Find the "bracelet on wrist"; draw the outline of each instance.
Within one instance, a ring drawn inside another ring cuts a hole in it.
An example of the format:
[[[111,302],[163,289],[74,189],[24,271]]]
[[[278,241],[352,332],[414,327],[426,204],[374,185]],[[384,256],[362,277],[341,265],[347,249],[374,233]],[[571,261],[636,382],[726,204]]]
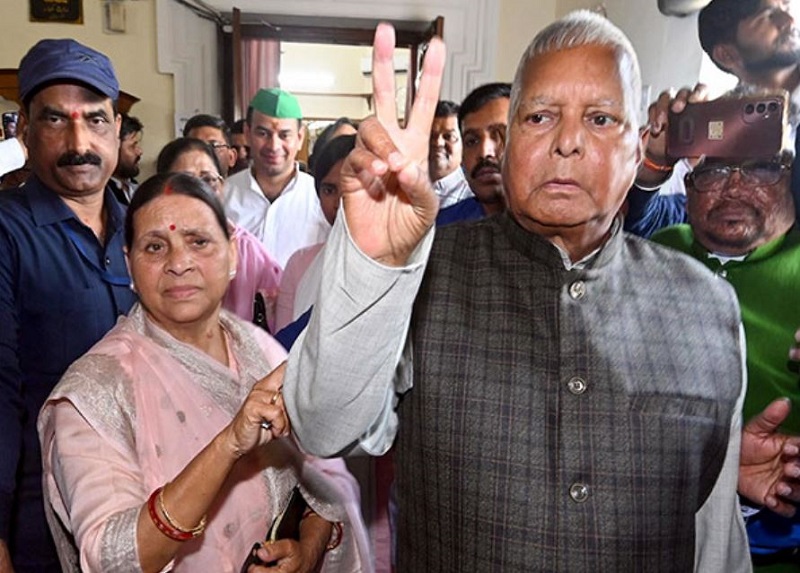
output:
[[[341,544],[343,536],[343,526],[341,522],[332,522],[333,529],[332,527],[331,537],[328,543],[325,548],[325,552],[327,552],[337,548]]]
[[[206,526],[206,517],[204,516],[196,527],[192,528],[185,528],[181,526],[169,515],[164,504],[163,495],[164,487],[160,487],[153,491],[147,502],[148,511],[152,521],[159,531],[166,536],[176,541],[187,541],[196,537],[203,533]],[[160,510],[164,519],[159,515],[158,510]]]
[[[672,165],[666,165],[654,162],[646,153],[643,160],[643,165],[648,169],[655,172],[662,173],[671,173],[675,167]]]
[[[341,522],[331,522],[332,528],[330,538],[325,548],[325,552],[330,551],[336,548],[341,544],[343,533],[343,526]],[[314,510],[309,507],[304,512],[302,516],[302,520],[312,515],[319,517],[324,520],[325,519],[317,514]]]

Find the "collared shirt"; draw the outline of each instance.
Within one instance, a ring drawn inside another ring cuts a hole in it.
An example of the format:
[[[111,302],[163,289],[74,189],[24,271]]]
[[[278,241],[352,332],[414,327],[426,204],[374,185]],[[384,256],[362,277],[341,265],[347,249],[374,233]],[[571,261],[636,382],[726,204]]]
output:
[[[433,183],[434,190],[440,200],[440,209],[448,207],[473,196],[473,194],[465,177],[462,169],[460,166],[449,174]]]
[[[124,211],[107,187],[104,198],[106,221],[106,244],[101,246],[91,229],[82,223],[57,194],[50,190],[34,175],[24,187],[0,193],[0,461],[0,540],[17,534],[20,506],[36,504],[44,521],[41,493],[41,466],[36,420],[40,407],[69,365],[96,343],[135,302],[123,254]],[[17,464],[22,460],[21,482],[17,482]]]
[[[239,172],[229,177],[225,183],[223,203],[228,216],[236,225],[245,229],[254,235],[263,242],[267,213],[273,202],[266,197],[256,179],[251,168]],[[291,192],[298,180],[299,168],[296,164],[294,174],[280,194]]]
[[[129,205],[135,192],[138,187],[138,182],[132,179],[125,180],[114,177],[111,177],[109,184],[114,195],[121,204],[125,205]]]
[[[296,167],[294,176],[281,193],[278,198],[271,202],[265,197],[251,170],[243,171],[229,178],[226,183],[225,196],[225,208],[230,219],[253,234],[263,243],[271,257],[283,268],[293,253],[302,248],[325,241],[330,230],[330,226],[324,216],[315,190],[313,178]]]

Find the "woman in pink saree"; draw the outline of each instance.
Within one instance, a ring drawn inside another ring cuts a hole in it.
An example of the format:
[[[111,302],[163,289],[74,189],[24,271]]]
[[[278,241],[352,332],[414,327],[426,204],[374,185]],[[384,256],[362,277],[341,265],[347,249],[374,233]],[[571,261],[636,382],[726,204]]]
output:
[[[221,309],[221,300],[236,269],[236,251],[219,201],[202,181],[185,174],[155,175],[140,187],[130,206],[126,223],[127,256],[133,282],[141,302],[83,357],[72,365],[43,407],[39,420],[49,518],[65,571],[181,571],[238,572],[254,543],[261,540],[297,485],[309,507],[300,522],[299,541],[285,539],[264,545],[257,551],[261,560],[278,566],[249,566],[250,573],[273,571],[364,571],[370,568],[364,528],[359,516],[357,487],[340,460],[321,460],[303,455],[290,439],[280,389],[284,352],[269,335]]]
[[[282,277],[282,269],[270,255],[259,239],[243,228],[228,219],[228,225],[232,238],[236,243],[238,259],[237,275],[231,281],[222,303],[223,308],[232,312],[248,322],[252,322],[254,317],[254,299],[257,292],[264,296],[266,320],[272,333],[277,332],[275,325],[275,306]],[[215,150],[208,144],[198,139],[188,138],[178,138],[165,145],[158,155],[156,169],[158,173],[183,172],[203,179],[222,201],[224,184]]]

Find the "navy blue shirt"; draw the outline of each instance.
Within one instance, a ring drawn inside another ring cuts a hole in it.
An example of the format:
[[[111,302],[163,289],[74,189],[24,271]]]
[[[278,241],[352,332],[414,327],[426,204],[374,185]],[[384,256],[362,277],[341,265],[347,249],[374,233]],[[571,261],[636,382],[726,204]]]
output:
[[[686,206],[686,195],[680,194],[661,195],[656,191],[645,191],[633,185],[627,196],[628,210],[624,220],[624,230],[644,238],[649,238],[660,229],[675,225],[688,222]]]
[[[441,227],[447,225],[457,222],[470,221],[484,219],[486,215],[479,201],[474,197],[470,197],[441,210],[438,214],[436,220],[436,225]]]
[[[119,316],[128,312],[137,298],[131,290],[123,253],[124,235],[124,210],[107,188],[104,196],[106,244],[101,245],[92,230],[81,222],[59,197],[33,175],[23,187],[0,193],[0,461],[0,538],[7,540],[12,551],[12,559],[19,570],[44,559],[49,539],[43,509],[40,450],[36,427],[38,412],[46,398],[70,364],[83,354],[113,326]]]

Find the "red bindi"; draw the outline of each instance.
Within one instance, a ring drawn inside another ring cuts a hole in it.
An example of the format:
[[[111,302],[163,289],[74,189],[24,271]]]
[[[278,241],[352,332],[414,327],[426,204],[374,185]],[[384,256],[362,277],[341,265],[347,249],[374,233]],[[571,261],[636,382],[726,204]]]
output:
[[[175,231],[176,230],[176,226],[174,224],[170,224],[169,226],[169,230],[171,231]]]
[[[78,119],[80,117],[80,113],[76,111],[72,111],[74,112],[71,112],[70,117],[74,120]]]

